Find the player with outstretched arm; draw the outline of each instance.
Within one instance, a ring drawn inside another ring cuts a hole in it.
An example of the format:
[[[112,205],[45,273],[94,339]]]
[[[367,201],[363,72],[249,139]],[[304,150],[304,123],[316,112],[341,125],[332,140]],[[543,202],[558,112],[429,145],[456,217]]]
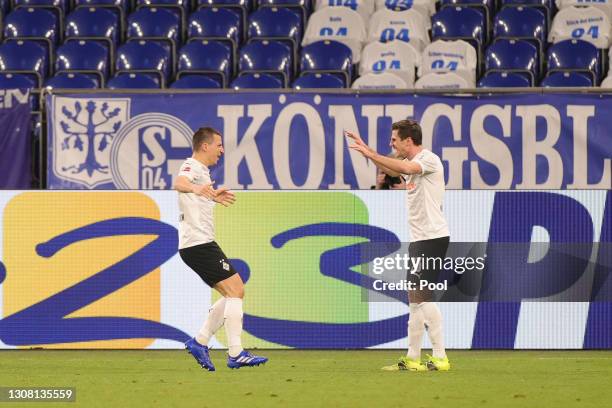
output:
[[[244,284],[241,278],[228,261],[225,255],[214,239],[214,230],[213,209],[216,203],[228,206],[236,202],[234,193],[225,188],[214,189],[208,168],[216,164],[223,153],[222,135],[211,127],[202,127],[193,134],[193,156],[182,163],[174,187],[178,192],[180,216],[179,223],[179,253],[182,259],[206,284],[219,292],[222,297],[211,306],[206,320],[197,335],[185,343],[185,347],[203,368],[209,371],[216,370],[209,356],[208,342],[215,332],[225,324],[228,341],[228,352],[227,367],[238,368],[245,366],[256,366],[267,362],[267,358],[253,355],[242,348],[241,337],[242,332]]]
[[[400,176],[405,179],[410,237],[409,253],[411,257],[444,258],[449,244],[449,231],[442,209],[445,187],[443,166],[439,157],[422,146],[422,132],[419,124],[412,120],[402,120],[392,124],[390,145],[404,160],[384,156],[369,148],[359,136],[347,131],[346,136],[354,141],[349,147],[375,163],[377,167],[392,177]],[[400,358],[397,364],[382,368],[386,370],[400,370],[421,371],[432,370],[447,371],[451,367],[443,343],[443,318],[437,305],[433,300],[433,293],[427,289],[420,290],[419,281],[437,282],[439,271],[434,268],[424,269],[408,274],[408,280],[416,283],[416,290],[409,290],[408,354]],[[433,347],[433,355],[429,356],[425,364],[421,364],[421,349],[423,336],[426,328]]]

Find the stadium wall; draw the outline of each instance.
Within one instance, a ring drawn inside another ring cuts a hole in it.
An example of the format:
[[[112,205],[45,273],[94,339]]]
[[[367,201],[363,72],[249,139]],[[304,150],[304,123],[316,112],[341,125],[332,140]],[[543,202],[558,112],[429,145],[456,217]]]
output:
[[[177,227],[178,213],[176,193],[165,191],[0,191],[0,347],[91,348],[176,348],[199,328],[215,295],[184,265],[177,254]],[[364,301],[363,290],[352,278],[359,273],[358,262],[343,249],[368,240],[373,230],[400,242],[409,241],[403,192],[397,191],[240,191],[236,205],[215,210],[218,241],[246,281],[244,345],[263,348],[405,348],[407,308],[402,301],[373,302]],[[580,349],[585,348],[612,348],[611,253],[603,244],[612,242],[612,192],[603,190],[509,191],[448,191],[444,203],[453,242],[504,242],[559,241],[586,244],[590,256],[578,275],[580,282],[593,288],[592,302],[557,302],[526,299],[520,302],[479,302],[442,303],[448,348]],[[212,342],[213,347],[223,347],[226,338],[222,332]],[[530,267],[528,258],[517,263],[517,270]],[[561,264],[558,274],[562,277],[566,272]],[[562,255],[548,252],[546,258]]]

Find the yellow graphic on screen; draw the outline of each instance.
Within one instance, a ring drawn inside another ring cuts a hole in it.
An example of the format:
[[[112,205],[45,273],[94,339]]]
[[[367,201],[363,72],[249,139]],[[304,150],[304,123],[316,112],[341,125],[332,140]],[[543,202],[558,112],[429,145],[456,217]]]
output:
[[[156,202],[142,193],[103,192],[28,192],[14,197],[5,207],[3,219],[3,259],[7,272],[6,279],[3,283],[3,312],[4,318],[24,309],[90,277],[129,256],[157,238],[153,235],[133,235],[104,237],[81,241],[65,247],[48,259],[36,254],[36,246],[64,233],[96,222],[123,217],[141,217],[160,220],[160,212]],[[65,317],[128,317],[160,321],[160,270],[158,268],[143,277]],[[42,345],[45,348],[146,348],[154,339],[126,339]]]

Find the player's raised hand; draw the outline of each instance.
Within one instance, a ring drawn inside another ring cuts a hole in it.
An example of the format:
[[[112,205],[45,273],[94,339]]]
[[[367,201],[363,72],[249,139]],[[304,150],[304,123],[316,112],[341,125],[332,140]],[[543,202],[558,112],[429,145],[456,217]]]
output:
[[[361,145],[365,147],[369,147],[367,145],[359,135],[347,130],[344,130],[344,135],[350,139],[355,143],[353,144]]]
[[[350,149],[355,150],[359,152],[366,157],[370,157],[371,153],[373,152],[371,148],[366,144],[360,136],[354,133],[344,129],[344,135],[348,138],[354,142],[348,146]]]
[[[226,187],[222,187],[216,190],[215,189],[216,197],[212,199],[214,201],[226,207],[227,207],[235,202],[236,200],[235,194],[227,188]]]
[[[367,146],[356,144],[354,144],[349,146],[350,149],[357,151],[363,155],[364,157],[368,158],[372,156],[372,151]]]
[[[213,187],[213,183],[207,183],[209,184],[195,185],[193,186],[192,191],[194,194],[205,197],[209,199],[213,199],[216,197],[217,193],[215,189]]]

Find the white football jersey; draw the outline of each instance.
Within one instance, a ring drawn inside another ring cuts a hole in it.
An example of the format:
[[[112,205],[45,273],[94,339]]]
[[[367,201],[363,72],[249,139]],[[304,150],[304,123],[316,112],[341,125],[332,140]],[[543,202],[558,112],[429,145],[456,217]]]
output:
[[[608,17],[612,21],[612,0],[556,0],[556,5],[559,10],[573,6],[592,6],[603,11]]]
[[[347,7],[357,12],[362,18],[366,24],[374,12],[375,5],[374,0],[317,0],[315,9],[318,10],[328,7]]]
[[[423,76],[416,81],[415,86],[416,89],[461,89],[474,88],[473,84],[468,83],[466,79],[453,72],[437,73],[433,72]]]
[[[215,202],[210,199],[191,193],[178,192],[179,206],[179,226],[178,231],[179,237],[179,249],[185,248],[214,241],[214,229],[213,210]],[[178,176],[184,176],[193,184],[200,185],[212,183],[208,167],[192,157],[186,159],[181,166],[179,171]]]
[[[415,77],[415,69],[417,65],[417,61],[413,52],[409,49],[410,45],[397,41],[386,43],[373,42],[369,44],[363,49],[361,62],[359,68],[360,75],[372,72],[377,73],[386,72],[390,72],[394,73],[401,78],[408,84],[413,84]]]
[[[352,89],[365,90],[382,90],[405,89],[413,88],[414,84],[408,84],[400,77],[393,73],[389,72],[376,73],[370,72],[372,73],[367,73],[359,77],[352,85]]]
[[[321,40],[333,40],[341,42],[347,45],[351,49],[354,63],[360,62],[361,49],[366,40],[366,34],[365,25],[361,17],[357,12],[345,7],[325,7],[311,15],[302,43],[302,46]]]
[[[384,9],[376,12],[372,17],[369,24],[368,42],[378,41],[383,42],[398,40],[410,43],[420,52],[430,41],[428,31],[431,25],[431,20],[423,17],[420,13],[414,10],[395,11]],[[427,26],[423,23],[430,24]]]
[[[419,77],[427,74],[431,72],[454,72],[463,77],[471,84],[475,84],[476,77],[477,57],[476,51],[472,45],[462,40],[449,41],[445,40],[436,40],[425,48],[422,55],[421,64],[419,67]]]
[[[605,13],[599,9],[591,6],[587,7],[582,7],[570,6],[559,11],[554,18],[548,41],[554,43],[568,39],[578,39],[590,42],[598,48],[608,48],[610,36],[610,21]]]
[[[407,158],[403,161],[418,163],[421,167],[421,173],[409,174],[402,175],[406,184],[406,194],[410,235],[410,242],[439,238],[449,236],[449,228],[443,213],[443,204],[445,191],[444,168],[440,158],[428,149],[424,149],[411,160]]]
[[[425,18],[429,19],[436,11],[436,0],[376,0],[376,11],[384,9],[388,9],[394,11],[402,11],[410,9],[413,9],[419,12]]]

